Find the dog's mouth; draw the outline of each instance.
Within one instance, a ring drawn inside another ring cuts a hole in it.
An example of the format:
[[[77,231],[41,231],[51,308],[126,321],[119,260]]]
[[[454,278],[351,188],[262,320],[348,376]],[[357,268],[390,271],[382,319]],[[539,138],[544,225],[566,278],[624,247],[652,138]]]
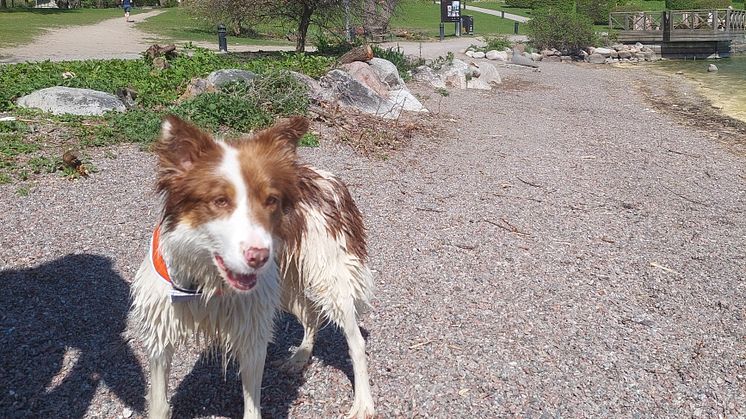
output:
[[[216,264],[225,280],[234,288],[241,291],[248,291],[254,288],[257,282],[257,277],[256,273],[246,274],[241,274],[231,271],[225,264],[223,258],[219,255],[215,253],[214,257]]]

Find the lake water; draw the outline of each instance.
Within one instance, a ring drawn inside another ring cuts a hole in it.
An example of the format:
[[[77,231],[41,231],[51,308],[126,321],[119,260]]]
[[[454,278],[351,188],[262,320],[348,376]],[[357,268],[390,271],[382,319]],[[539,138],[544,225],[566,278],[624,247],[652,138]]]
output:
[[[703,94],[712,101],[715,106],[722,107],[723,112],[730,116],[746,122],[746,54],[741,54],[730,58],[715,60],[669,60],[660,62],[660,68],[672,72],[683,71],[685,76],[698,83]],[[708,73],[707,69],[711,63],[716,65],[720,71]]]

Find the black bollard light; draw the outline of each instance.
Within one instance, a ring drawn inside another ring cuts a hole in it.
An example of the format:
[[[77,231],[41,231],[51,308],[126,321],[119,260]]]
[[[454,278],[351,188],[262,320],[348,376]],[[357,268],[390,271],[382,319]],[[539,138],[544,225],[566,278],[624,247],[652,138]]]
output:
[[[227,52],[227,41],[226,36],[227,30],[226,32],[226,28],[222,23],[218,25],[217,30],[218,34],[219,50],[221,52]]]
[[[517,21],[515,22],[514,23],[514,34],[518,34],[519,32],[519,22]]]

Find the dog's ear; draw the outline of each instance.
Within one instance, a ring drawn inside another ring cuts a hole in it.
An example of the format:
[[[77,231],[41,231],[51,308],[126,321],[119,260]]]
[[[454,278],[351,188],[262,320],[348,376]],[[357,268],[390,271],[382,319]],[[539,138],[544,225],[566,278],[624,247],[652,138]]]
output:
[[[257,133],[255,137],[257,141],[262,142],[268,145],[280,145],[294,152],[300,140],[309,128],[309,122],[307,118],[300,116],[295,116],[289,118],[281,119],[272,126]]]
[[[212,137],[192,124],[185,121],[172,114],[163,119],[161,127],[161,136],[153,148],[159,158],[159,162],[162,173],[175,174],[182,174],[188,171],[194,164],[198,160],[209,154],[219,150],[219,147]]]

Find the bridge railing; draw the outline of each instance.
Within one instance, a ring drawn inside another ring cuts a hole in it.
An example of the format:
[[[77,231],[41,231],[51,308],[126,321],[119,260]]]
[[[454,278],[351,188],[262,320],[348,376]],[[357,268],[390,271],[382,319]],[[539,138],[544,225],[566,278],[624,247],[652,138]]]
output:
[[[609,26],[611,30],[636,31],[662,31],[663,27],[663,16],[664,12],[660,11],[640,11],[638,12],[614,12],[610,13]]]
[[[646,32],[652,35],[667,30],[674,34],[678,32],[683,33],[704,32],[718,33],[746,32],[746,11],[742,10],[722,9],[712,10],[688,10],[654,11],[612,12],[609,16],[609,26],[610,30],[625,31]],[[668,28],[665,22],[667,12],[670,17]]]

